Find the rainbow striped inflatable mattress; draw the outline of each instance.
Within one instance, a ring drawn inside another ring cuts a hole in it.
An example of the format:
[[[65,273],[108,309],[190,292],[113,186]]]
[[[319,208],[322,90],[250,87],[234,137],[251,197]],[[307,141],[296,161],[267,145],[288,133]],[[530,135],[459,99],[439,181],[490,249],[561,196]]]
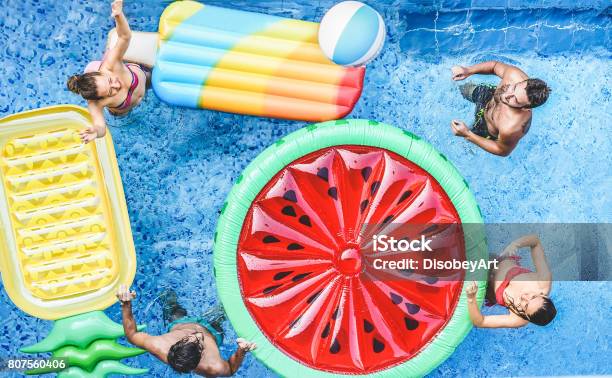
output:
[[[341,118],[351,112],[361,93],[365,68],[349,68],[336,65],[325,57],[317,43],[318,23],[302,21],[237,10],[205,5],[192,1],[181,1],[170,4],[163,13],[160,20],[156,61],[153,73],[153,90],[162,101],[174,105],[267,117],[296,120],[319,121]]]

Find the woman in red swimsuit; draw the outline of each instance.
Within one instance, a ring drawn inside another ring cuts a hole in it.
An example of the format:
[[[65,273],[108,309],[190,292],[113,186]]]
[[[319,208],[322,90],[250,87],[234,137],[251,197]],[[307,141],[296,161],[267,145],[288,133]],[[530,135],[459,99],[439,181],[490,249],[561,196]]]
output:
[[[497,315],[483,316],[476,302],[477,284],[474,282],[466,288],[469,316],[475,326],[486,328],[518,328],[524,326],[530,322],[542,326],[546,325],[552,321],[556,315],[556,308],[548,296],[551,289],[552,275],[548,266],[542,245],[537,235],[528,235],[513,241],[498,258],[498,269],[492,270],[489,279],[486,301],[487,306],[498,304],[507,308],[510,312],[505,315]],[[516,255],[518,248],[531,247],[531,255],[536,271],[534,272],[520,266],[520,257]]]
[[[106,123],[104,117],[103,110],[106,106],[112,114],[118,115],[125,114],[141,102],[145,95],[148,76],[148,72],[137,64],[124,64],[123,59],[124,55],[128,48],[131,37],[131,30],[122,9],[123,1],[116,0],[111,4],[112,16],[115,20],[118,39],[116,45],[107,51],[104,58],[97,71],[72,76],[68,80],[67,85],[69,90],[80,95],[87,100],[89,110],[93,120],[93,125],[80,133],[81,138],[85,144],[99,137],[105,136],[106,131]]]

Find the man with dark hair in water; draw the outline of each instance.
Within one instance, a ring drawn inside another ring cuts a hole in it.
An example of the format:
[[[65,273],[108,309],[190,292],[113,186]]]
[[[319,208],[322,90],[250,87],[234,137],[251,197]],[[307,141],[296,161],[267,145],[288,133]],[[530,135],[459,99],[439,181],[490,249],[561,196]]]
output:
[[[128,341],[134,345],[144,349],[180,373],[187,373],[191,372],[208,377],[231,376],[238,370],[247,352],[254,350],[257,345],[241,338],[237,339],[238,349],[227,361],[222,359],[218,348],[223,339],[223,333],[219,323],[223,320],[222,310],[201,317],[187,316],[187,312],[176,301],[176,296],[173,292],[165,293],[164,316],[170,322],[167,333],[159,336],[153,336],[137,330],[131,307],[131,301],[135,296],[135,292],[129,290],[125,285],[121,285],[117,295],[121,303],[124,331]]]
[[[451,123],[451,129],[456,136],[463,137],[490,153],[501,156],[508,156],[516,146],[521,138],[527,133],[530,127],[532,118],[532,109],[545,103],[551,90],[541,79],[530,79],[525,72],[514,66],[495,61],[489,61],[468,67],[456,66],[452,67],[452,79],[456,81],[462,80],[474,74],[494,74],[502,79],[497,87],[491,85],[467,83],[460,86],[460,91],[464,98],[476,104],[475,120],[471,129],[462,121],[454,119]]]

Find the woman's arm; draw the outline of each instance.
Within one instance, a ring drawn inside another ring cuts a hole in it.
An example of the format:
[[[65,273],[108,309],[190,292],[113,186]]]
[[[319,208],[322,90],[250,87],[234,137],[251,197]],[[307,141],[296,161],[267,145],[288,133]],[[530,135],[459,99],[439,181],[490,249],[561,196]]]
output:
[[[103,111],[101,105],[96,101],[88,101],[88,106],[89,112],[92,118],[92,126],[85,129],[80,132],[79,135],[83,143],[88,143],[95,139],[95,138],[102,137],[106,134],[106,123],[104,117]]]
[[[519,328],[524,326],[530,322],[521,318],[513,314],[507,314],[505,315],[496,315],[482,316],[482,320],[479,324],[474,323],[475,326],[481,328]]]
[[[131,35],[131,31],[129,25],[122,8],[123,4],[123,0],[115,0],[112,4],[112,17],[115,19],[117,36],[118,37],[117,42],[107,53],[104,59],[103,64],[107,69],[112,70],[117,65],[121,65],[125,54],[129,46]]]
[[[552,282],[552,275],[539,237],[535,234],[531,234],[517,239],[508,245],[502,254],[511,256],[516,255],[518,249],[528,247],[531,249],[531,255],[540,284],[545,290],[550,291]]]
[[[529,322],[513,314],[483,316],[477,303],[476,296],[478,289],[476,282],[473,282],[465,289],[468,302],[468,311],[470,319],[474,325],[474,326],[482,328],[518,328],[525,325]]]
[[[536,273],[541,281],[547,282],[547,287],[549,291],[552,280],[552,274],[549,267],[544,251],[543,247],[540,240],[538,236],[534,234],[535,235],[529,235],[528,245],[531,249],[531,254],[532,260],[536,269]]]

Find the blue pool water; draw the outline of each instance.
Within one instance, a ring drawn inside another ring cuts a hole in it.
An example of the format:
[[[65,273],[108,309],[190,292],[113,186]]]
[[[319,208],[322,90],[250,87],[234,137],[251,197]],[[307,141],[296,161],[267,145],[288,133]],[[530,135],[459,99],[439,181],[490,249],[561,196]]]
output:
[[[452,161],[470,184],[487,222],[612,222],[612,172],[611,91],[612,11],[607,1],[522,0],[382,1],[368,2],[383,13],[389,34],[383,53],[368,69],[363,95],[351,116],[387,122],[421,135]],[[305,125],[300,123],[169,107],[149,93],[144,103],[129,116],[110,121],[123,180],[139,262],[134,285],[139,294],[134,306],[137,320],[148,324],[150,333],[162,332],[158,294],[173,287],[188,309],[196,313],[215,303],[216,291],[212,271],[212,237],[219,210],[235,179],[250,161],[275,140]],[[612,374],[610,343],[612,303],[611,282],[555,282],[552,296],[560,313],[550,327],[531,326],[517,330],[472,330],[450,358],[430,374],[434,376],[508,376]],[[0,10],[0,116],[47,105],[84,102],[64,89],[67,76],[80,71],[87,61],[99,57],[112,22],[106,2],[36,0],[9,0]],[[535,111],[532,129],[510,158],[496,158],[451,135],[449,124],[453,117],[471,121],[473,106],[462,99],[450,77],[449,68],[455,64],[471,64],[486,59],[498,59],[518,65],[532,76],[544,78],[554,90],[548,104]],[[48,333],[51,322],[31,318],[15,308],[2,290],[0,294],[0,359],[19,356],[18,347],[32,344]],[[234,2],[233,7],[317,21],[334,1],[278,1]],[[130,1],[124,5],[133,29],[153,31],[166,2]],[[250,355],[237,375],[247,377],[275,376]],[[131,365],[151,367],[154,376],[171,376],[171,371],[148,355],[129,360]],[[106,311],[114,320],[121,321],[117,305]],[[227,355],[235,347],[226,341],[223,351]],[[227,341],[235,338],[229,322]],[[209,1],[222,6],[225,1]]]

